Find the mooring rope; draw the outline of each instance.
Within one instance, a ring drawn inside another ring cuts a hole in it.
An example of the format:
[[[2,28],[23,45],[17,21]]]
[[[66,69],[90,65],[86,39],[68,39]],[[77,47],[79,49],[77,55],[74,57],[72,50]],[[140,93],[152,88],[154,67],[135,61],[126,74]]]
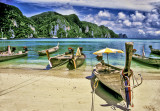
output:
[[[94,111],[94,107],[95,97],[95,91],[98,86],[99,80],[95,80],[93,87],[92,94],[92,102],[91,111]]]
[[[122,70],[121,75],[122,80],[121,78],[122,82],[123,80],[124,88],[121,88],[125,90],[127,89],[125,88],[129,88],[127,92],[129,93],[129,91],[131,91],[131,95],[129,96],[128,94],[128,97],[126,96],[127,109],[130,104],[133,108],[134,104],[133,106],[133,88],[135,88],[131,86],[130,85],[130,77],[132,77],[133,82],[133,86],[134,86],[134,76],[135,76],[132,70],[130,68],[130,75],[128,76],[125,75],[125,73],[127,74],[128,72],[125,72],[124,74],[124,70]],[[127,81],[127,84],[124,83],[124,81]],[[121,94],[121,89],[120,91]],[[127,86],[126,87],[126,85],[127,85]],[[130,96],[131,96],[131,97],[130,98]]]

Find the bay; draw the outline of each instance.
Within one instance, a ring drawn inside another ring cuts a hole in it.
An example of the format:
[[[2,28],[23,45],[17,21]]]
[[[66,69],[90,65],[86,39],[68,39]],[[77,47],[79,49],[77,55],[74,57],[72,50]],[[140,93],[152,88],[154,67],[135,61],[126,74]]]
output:
[[[107,47],[111,48],[118,49],[125,51],[125,42],[134,42],[134,49],[138,50],[137,51],[136,53],[142,55],[142,50],[144,45],[144,50],[147,57],[158,58],[160,58],[160,56],[155,55],[151,54],[151,52],[148,45],[152,45],[154,49],[160,49],[160,40],[150,39],[113,39],[97,38],[93,39],[89,38],[76,38],[78,39],[69,38],[67,39],[29,39],[9,40],[4,40],[0,41],[0,50],[2,50],[8,46],[9,45],[13,47],[13,46],[17,48],[17,51],[21,50],[24,46],[28,47],[29,51],[28,56],[26,57],[11,60],[2,62],[0,62],[0,67],[15,67],[22,68],[20,67],[26,68],[24,67],[37,68],[42,68],[48,65],[48,61],[46,56],[39,57],[37,51],[38,51],[50,48],[56,46],[59,41],[60,47],[60,48],[57,52],[50,55],[50,56],[54,56],[60,54],[64,54],[62,53],[67,52],[69,47],[72,47],[76,53],[77,48],[79,47],[83,47],[83,53],[87,56],[84,66],[92,66],[92,67],[98,62],[95,55],[92,53],[94,52]],[[124,67],[125,63],[125,53],[123,54],[119,53],[111,54],[113,53],[109,54],[109,63],[117,66]],[[152,69],[156,69],[153,67],[149,67],[139,63],[132,61],[132,67],[141,68]],[[103,57],[106,62],[107,62],[107,55],[103,53]]]

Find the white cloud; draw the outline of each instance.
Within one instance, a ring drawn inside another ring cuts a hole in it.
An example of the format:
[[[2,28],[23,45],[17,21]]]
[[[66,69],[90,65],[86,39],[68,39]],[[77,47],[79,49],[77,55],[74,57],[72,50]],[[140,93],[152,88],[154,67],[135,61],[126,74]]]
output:
[[[146,18],[145,17],[141,12],[140,14],[137,10],[134,15],[133,13],[131,16],[131,17],[133,21],[142,21]]]
[[[155,21],[159,21],[159,15],[158,14],[154,14],[148,13],[147,18],[149,19],[146,21],[150,22]]]
[[[132,25],[135,26],[142,26],[142,22],[132,22]]]
[[[126,18],[126,16],[123,12],[119,12],[118,15],[118,19],[125,20]]]
[[[61,7],[55,8],[52,10],[55,11],[63,15],[67,15],[74,14],[79,15],[79,14],[73,7],[73,6],[68,3],[66,4],[59,6]]]
[[[160,31],[158,30],[156,31],[147,31],[147,34],[153,36],[160,36]]]
[[[157,9],[153,9],[152,8],[151,13],[158,14],[158,10]]]
[[[151,12],[146,15],[146,19],[147,17],[146,22],[146,24],[149,28],[149,26],[152,27],[156,28],[160,28],[160,15],[156,9],[152,10]]]
[[[92,22],[95,20],[93,15],[90,14],[86,16],[83,18],[83,21]]]
[[[130,27],[132,25],[130,21],[128,20],[124,20],[123,23],[125,26]]]
[[[63,15],[67,15],[74,14],[79,15],[78,12],[77,12],[73,9],[58,9],[54,11],[57,11],[55,12],[62,14]]]
[[[155,36],[155,35],[154,31],[147,31],[146,33],[149,35]]]
[[[124,9],[140,10],[143,11],[149,11],[154,8],[154,7],[153,3],[158,2],[160,2],[159,0],[100,0],[102,1],[96,0],[57,0],[59,1],[55,0],[15,0],[19,2],[33,3],[37,3],[37,4],[41,3],[45,4],[46,3],[59,3],[63,4],[70,3],[72,5],[81,6],[85,6],[96,7],[103,8]]]
[[[27,17],[30,17],[36,15],[43,13],[41,12],[37,13],[29,13],[23,14]]]
[[[108,21],[102,20],[104,21],[100,21],[99,25],[105,25],[105,26],[109,24],[110,21]]]
[[[111,16],[109,12],[107,11],[99,11],[98,16],[101,17],[105,17],[110,18]]]
[[[138,33],[142,35],[145,35],[145,33],[142,29],[138,29]]]
[[[111,21],[103,20],[99,22],[99,25],[103,25],[111,28],[112,26],[113,28],[116,24],[115,25],[114,21]]]
[[[160,31],[155,31],[156,36],[157,35],[160,35]]]

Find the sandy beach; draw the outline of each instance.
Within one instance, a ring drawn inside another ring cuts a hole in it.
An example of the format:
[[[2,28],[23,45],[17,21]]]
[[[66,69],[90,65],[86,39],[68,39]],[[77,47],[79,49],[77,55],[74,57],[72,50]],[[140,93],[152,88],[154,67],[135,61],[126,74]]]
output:
[[[90,81],[84,77],[91,74],[91,67],[89,68],[82,68],[72,71],[68,71],[65,69],[44,70],[32,69],[21,68],[21,69],[13,68],[7,69],[9,68],[1,68],[0,71],[0,111],[91,111],[92,97]],[[160,76],[157,69],[155,73],[147,72],[142,71],[142,75],[144,78],[143,84],[134,90],[134,107],[130,109],[134,111],[160,111],[159,105],[160,101]],[[108,104],[103,99],[96,95],[95,94],[94,111],[110,111],[115,110],[108,106],[104,104]],[[117,111],[121,111],[125,109],[119,107],[115,107]],[[123,105],[123,101],[117,104]]]

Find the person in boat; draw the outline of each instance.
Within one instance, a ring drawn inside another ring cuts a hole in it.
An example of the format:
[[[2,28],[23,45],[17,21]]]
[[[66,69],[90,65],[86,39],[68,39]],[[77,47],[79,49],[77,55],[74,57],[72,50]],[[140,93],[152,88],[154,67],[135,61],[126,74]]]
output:
[[[11,53],[12,52],[14,52],[15,54],[16,48],[17,47],[12,47]]]
[[[96,58],[98,61],[102,61],[103,60],[103,56],[104,55],[100,54],[96,56]]]
[[[82,51],[83,51],[83,47],[79,47],[81,55],[84,55]]]
[[[72,48],[68,48],[68,52],[65,52],[65,55],[68,55],[73,53],[74,55],[74,50]]]
[[[134,49],[132,50],[133,54],[138,50]]]
[[[24,53],[28,51],[28,49],[25,45],[23,48],[23,51],[22,52]]]

